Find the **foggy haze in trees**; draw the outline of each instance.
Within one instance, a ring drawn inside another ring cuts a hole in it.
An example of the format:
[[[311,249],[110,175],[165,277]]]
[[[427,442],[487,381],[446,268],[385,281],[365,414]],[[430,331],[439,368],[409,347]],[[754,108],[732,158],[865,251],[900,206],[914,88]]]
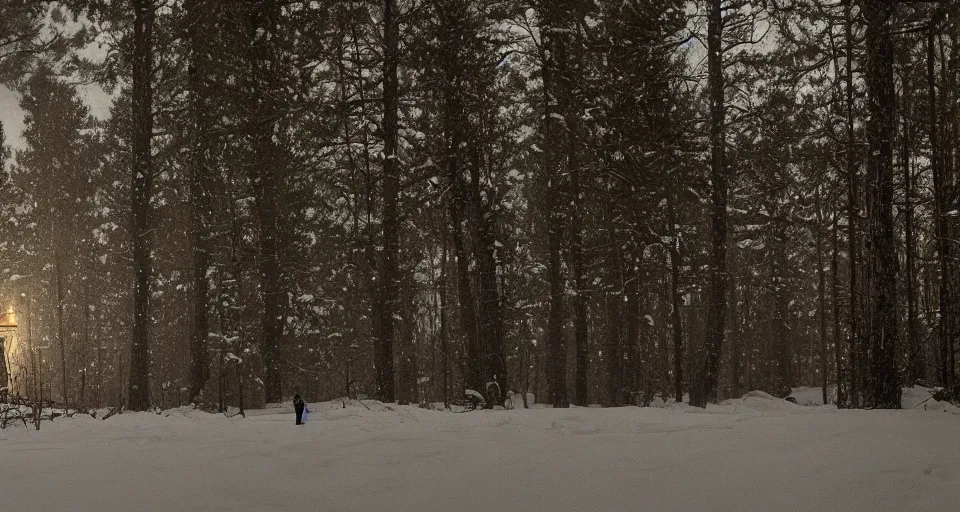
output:
[[[937,385],[956,395],[957,285],[956,251],[960,24],[955,3],[863,0],[846,3],[646,0],[331,0],[319,2],[268,0],[70,0],[9,0],[0,7],[0,82],[15,94],[22,120],[7,113],[0,128],[3,186],[0,204],[0,302],[18,321],[2,352],[8,392],[79,408],[124,406],[137,411],[193,403],[213,411],[283,401],[298,392],[311,400],[363,396],[399,403],[451,402],[471,390],[491,407],[507,405],[516,392],[555,406],[648,404],[659,397],[698,405],[760,389],[781,397],[798,385],[822,387],[824,398],[841,406],[899,408],[902,385]],[[83,90],[96,86],[113,99],[108,114],[93,116]]]

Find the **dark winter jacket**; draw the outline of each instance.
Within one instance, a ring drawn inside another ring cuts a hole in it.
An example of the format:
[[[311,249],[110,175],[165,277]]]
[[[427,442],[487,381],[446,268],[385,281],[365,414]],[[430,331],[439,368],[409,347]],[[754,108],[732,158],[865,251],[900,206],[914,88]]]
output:
[[[305,407],[305,403],[298,393],[294,397],[293,402],[295,409],[298,414],[302,413]]]

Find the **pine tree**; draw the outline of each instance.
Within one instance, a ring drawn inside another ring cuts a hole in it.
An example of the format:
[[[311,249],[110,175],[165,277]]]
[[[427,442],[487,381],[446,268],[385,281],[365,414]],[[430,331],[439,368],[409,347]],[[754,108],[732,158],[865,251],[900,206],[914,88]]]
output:
[[[131,106],[133,163],[132,168],[131,208],[132,220],[131,231],[133,238],[133,263],[135,279],[134,292],[134,313],[129,384],[129,409],[136,411],[145,411],[151,407],[150,386],[150,335],[152,318],[151,295],[153,272],[153,258],[151,252],[152,227],[151,202],[153,192],[154,172],[152,161],[153,115],[153,34],[155,7],[150,0],[133,0],[134,22],[132,61],[133,92]]]
[[[190,131],[191,153],[191,166],[189,188],[191,211],[191,241],[193,253],[192,285],[193,297],[193,325],[191,331],[191,381],[189,394],[192,400],[198,400],[209,378],[209,351],[207,343],[210,330],[208,317],[210,284],[208,279],[211,263],[209,243],[212,201],[210,197],[211,165],[209,153],[211,123],[209,118],[211,66],[214,57],[211,53],[211,36],[214,31],[213,21],[216,15],[216,5],[208,2],[193,1],[185,3],[186,37],[189,42],[190,60],[187,86],[190,90],[192,127]]]
[[[690,404],[704,408],[707,402],[715,397],[718,383],[721,352],[725,338],[726,320],[727,272],[727,202],[729,181],[725,134],[726,123],[724,85],[723,38],[723,0],[711,0],[708,4],[708,32],[707,36],[708,70],[708,90],[710,109],[710,159],[711,203],[711,250],[710,289],[708,299],[706,355],[698,387],[691,389]]]
[[[871,223],[870,237],[872,258],[871,272],[872,292],[870,299],[872,325],[870,340],[871,363],[870,376],[873,388],[868,391],[874,405],[881,408],[899,408],[901,400],[900,376],[897,361],[899,335],[896,309],[898,265],[893,215],[894,190],[893,175],[893,148],[896,102],[893,67],[894,48],[890,25],[895,4],[886,0],[875,0],[865,4],[867,64],[866,73],[870,115],[867,126],[868,152],[868,189],[870,196],[869,216]]]
[[[398,309],[399,277],[399,234],[400,226],[398,206],[400,190],[400,164],[397,152],[399,87],[398,80],[399,38],[399,14],[396,0],[384,0],[383,19],[383,116],[382,125],[384,154],[382,195],[383,207],[383,247],[379,280],[380,289],[378,295],[379,331],[377,339],[377,396],[383,402],[393,402],[396,396],[394,370],[395,317],[399,315]]]

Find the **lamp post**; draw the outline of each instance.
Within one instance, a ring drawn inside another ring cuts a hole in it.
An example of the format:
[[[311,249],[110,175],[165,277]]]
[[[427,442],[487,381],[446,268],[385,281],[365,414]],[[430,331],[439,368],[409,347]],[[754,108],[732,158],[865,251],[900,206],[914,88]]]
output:
[[[10,393],[12,372],[9,364],[8,349],[12,354],[13,344],[7,345],[7,339],[16,339],[7,335],[8,332],[16,332],[17,325],[12,304],[8,309],[6,314],[0,317],[0,330],[4,331],[0,339],[0,402],[4,402]]]
[[[26,345],[30,355],[30,361],[29,362],[33,376],[33,388],[32,397],[39,398],[42,402],[42,391],[39,373],[39,366],[37,356],[32,337],[32,319],[31,310],[32,296],[28,296],[26,292],[20,294],[21,301],[25,308],[27,317],[26,328],[26,336],[20,338],[26,340]]]

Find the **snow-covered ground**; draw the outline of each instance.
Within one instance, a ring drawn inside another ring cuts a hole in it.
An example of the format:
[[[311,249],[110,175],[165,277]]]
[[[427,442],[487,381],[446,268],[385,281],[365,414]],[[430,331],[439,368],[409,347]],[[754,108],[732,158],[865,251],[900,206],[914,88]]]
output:
[[[284,409],[257,411],[242,419],[182,410],[156,414],[123,414],[104,421],[78,417],[44,423],[40,432],[19,428],[0,430],[0,509],[40,511],[414,511],[418,512],[569,511],[952,511],[960,501],[960,416],[951,405],[928,403],[903,411],[839,411],[831,407],[803,407],[757,394],[699,411],[682,405],[654,408],[485,411],[457,414],[365,402],[372,410],[356,402],[315,404],[308,425],[295,427],[292,413]],[[924,396],[919,392],[905,398],[905,406],[917,405]]]

